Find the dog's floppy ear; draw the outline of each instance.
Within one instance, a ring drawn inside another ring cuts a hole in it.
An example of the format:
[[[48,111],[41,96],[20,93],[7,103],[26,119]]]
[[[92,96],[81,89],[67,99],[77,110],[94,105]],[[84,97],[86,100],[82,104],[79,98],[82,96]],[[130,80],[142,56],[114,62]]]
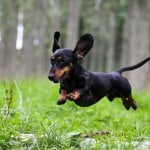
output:
[[[58,31],[57,30],[54,34],[54,38],[53,45],[52,49],[53,53],[58,49],[60,49],[60,47],[58,43],[60,35],[60,32]]]
[[[92,35],[90,34],[84,34],[84,35],[80,37],[74,49],[74,53],[77,59],[82,59],[89,51],[92,47],[94,42],[94,39]]]

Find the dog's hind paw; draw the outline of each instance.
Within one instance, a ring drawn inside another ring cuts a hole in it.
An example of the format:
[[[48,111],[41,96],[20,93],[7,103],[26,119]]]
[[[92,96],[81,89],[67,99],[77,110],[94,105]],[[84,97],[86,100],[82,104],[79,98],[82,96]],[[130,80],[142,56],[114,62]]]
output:
[[[135,111],[137,109],[137,105],[135,101],[134,100],[131,104],[132,107]]]

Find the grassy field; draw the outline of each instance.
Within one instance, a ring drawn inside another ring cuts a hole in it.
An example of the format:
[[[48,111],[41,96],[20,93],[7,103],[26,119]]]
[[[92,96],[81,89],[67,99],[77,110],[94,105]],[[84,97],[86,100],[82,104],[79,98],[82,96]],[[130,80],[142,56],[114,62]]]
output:
[[[132,110],[127,111],[123,106],[120,99],[116,99],[114,102],[110,102],[105,98],[93,106],[86,108],[77,107],[72,101],[67,101],[64,105],[58,106],[56,103],[58,96],[58,90],[59,86],[49,82],[46,78],[45,80],[34,79],[35,80],[7,81],[0,81],[0,150],[8,150],[12,149],[17,150],[55,150],[74,150],[78,149],[93,150],[99,150],[104,149],[109,150],[125,150],[123,149],[132,150],[132,149],[139,150],[146,150],[150,149],[150,92],[134,92],[133,94],[138,104],[138,108],[136,111]]]

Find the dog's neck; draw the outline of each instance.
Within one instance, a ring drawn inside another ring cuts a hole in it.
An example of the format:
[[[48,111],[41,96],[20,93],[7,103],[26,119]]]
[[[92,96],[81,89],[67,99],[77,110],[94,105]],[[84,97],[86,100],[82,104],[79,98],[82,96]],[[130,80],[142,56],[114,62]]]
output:
[[[81,66],[82,65],[77,64],[73,65],[73,67],[71,73],[72,76],[76,76],[80,75],[83,70],[86,70]]]
[[[86,69],[81,66],[82,65],[75,63],[77,64],[73,64],[72,68],[67,77],[60,80],[60,83],[68,81],[73,80],[79,77],[80,76],[82,75],[80,74],[84,74],[82,73],[86,71]]]

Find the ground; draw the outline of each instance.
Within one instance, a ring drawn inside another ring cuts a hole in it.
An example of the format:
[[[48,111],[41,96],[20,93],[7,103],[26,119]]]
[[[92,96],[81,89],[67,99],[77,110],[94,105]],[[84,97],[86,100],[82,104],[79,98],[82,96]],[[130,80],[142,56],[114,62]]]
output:
[[[115,99],[115,102],[109,102],[106,97],[94,105],[86,108],[79,107],[69,100],[63,105],[57,105],[56,103],[59,96],[58,90],[59,86],[48,81],[48,79],[24,79],[26,80],[4,81],[0,81],[0,149],[13,149],[17,150],[24,149],[37,149],[39,150],[56,149],[74,150],[79,149],[90,149],[94,150],[103,149],[141,149],[150,149],[150,101],[150,93],[145,91],[140,92],[134,91],[133,96],[136,100],[139,108],[135,111],[131,109],[127,111],[122,104],[120,99]]]

